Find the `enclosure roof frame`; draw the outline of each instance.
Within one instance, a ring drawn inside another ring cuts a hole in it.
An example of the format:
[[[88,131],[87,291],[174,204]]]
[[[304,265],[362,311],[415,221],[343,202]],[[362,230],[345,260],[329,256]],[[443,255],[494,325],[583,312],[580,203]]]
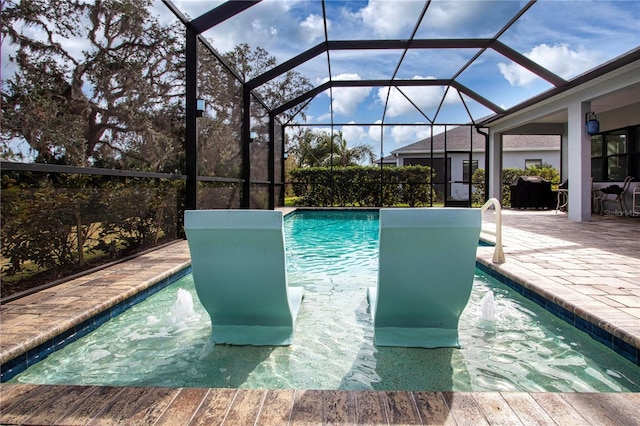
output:
[[[240,75],[224,58],[201,34],[206,31],[258,4],[262,0],[227,1],[196,18],[190,20],[169,0],[162,0],[184,25],[191,28],[206,47],[256,99],[261,100],[257,90],[266,83],[325,53],[330,67],[328,52],[354,50],[358,51],[369,50],[464,49],[479,49],[479,52],[464,65],[450,79],[422,79],[406,80],[393,78],[389,79],[363,80],[334,80],[329,75],[328,81],[310,89],[305,93],[280,105],[268,107],[262,102],[263,107],[276,116],[330,88],[345,87],[401,87],[442,86],[455,89],[493,112],[491,116],[483,118],[484,123],[506,116],[527,106],[563,92],[583,83],[593,76],[601,75],[616,67],[635,61],[637,57],[637,49],[626,54],[571,80],[566,80],[505,44],[498,39],[526,13],[538,0],[529,0],[493,37],[485,38],[389,39],[330,40],[326,34],[323,41],[248,81],[244,81]],[[552,88],[534,97],[509,108],[504,108],[457,80],[461,73],[471,65],[488,48],[496,52],[551,84]],[[430,0],[426,0],[426,7],[430,5]],[[324,6],[325,0],[320,0]],[[326,15],[321,18],[326,21]]]

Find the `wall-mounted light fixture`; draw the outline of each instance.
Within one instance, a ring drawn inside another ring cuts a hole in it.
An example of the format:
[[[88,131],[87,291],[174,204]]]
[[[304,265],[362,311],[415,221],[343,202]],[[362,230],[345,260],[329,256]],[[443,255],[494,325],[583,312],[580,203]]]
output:
[[[205,100],[203,99],[197,99],[196,102],[196,111],[197,109],[196,116],[198,117],[202,117],[205,110]]]
[[[249,138],[251,143],[257,140],[258,136],[257,132],[253,131],[250,131]]]
[[[588,112],[585,116],[585,126],[586,132],[590,135],[595,135],[599,133],[600,132],[599,127],[599,123],[597,119],[596,114],[592,112]]]

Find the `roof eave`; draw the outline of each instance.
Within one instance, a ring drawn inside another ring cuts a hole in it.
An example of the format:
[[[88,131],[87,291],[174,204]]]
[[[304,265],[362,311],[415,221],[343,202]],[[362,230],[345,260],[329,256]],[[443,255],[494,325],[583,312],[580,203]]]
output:
[[[564,86],[555,87],[525,101],[505,110],[503,114],[495,114],[477,123],[477,127],[489,126],[494,122],[553,97],[603,76],[624,66],[640,60],[640,46],[623,55],[613,59],[599,67],[580,75],[569,81]]]

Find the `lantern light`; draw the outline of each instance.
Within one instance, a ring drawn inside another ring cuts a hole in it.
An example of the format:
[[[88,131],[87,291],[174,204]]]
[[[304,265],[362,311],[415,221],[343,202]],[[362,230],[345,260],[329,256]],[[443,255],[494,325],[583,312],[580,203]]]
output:
[[[597,119],[596,114],[592,112],[588,112],[585,116],[585,126],[586,132],[590,135],[595,135],[599,133],[600,132],[599,127],[599,123]]]
[[[196,109],[197,111],[196,116],[198,117],[202,117],[205,110],[205,100],[203,99],[197,99],[196,102]]]

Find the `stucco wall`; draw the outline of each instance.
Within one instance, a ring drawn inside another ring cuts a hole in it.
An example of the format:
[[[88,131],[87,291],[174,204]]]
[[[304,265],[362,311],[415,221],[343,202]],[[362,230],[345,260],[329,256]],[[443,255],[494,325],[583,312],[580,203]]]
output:
[[[560,170],[560,150],[555,151],[509,151],[503,152],[503,168],[519,168],[524,169],[525,165],[525,160],[532,159],[540,159],[544,163],[552,165],[555,169]]]

